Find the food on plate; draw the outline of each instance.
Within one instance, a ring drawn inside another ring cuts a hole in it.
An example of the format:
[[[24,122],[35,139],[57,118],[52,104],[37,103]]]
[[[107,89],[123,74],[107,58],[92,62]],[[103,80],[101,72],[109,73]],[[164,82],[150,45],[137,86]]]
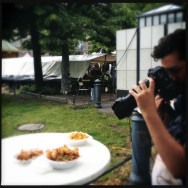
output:
[[[67,136],[67,140],[68,144],[72,145],[73,146],[81,146],[87,144],[88,142],[92,137],[93,136],[91,136],[86,133],[74,131],[75,132],[68,133]]]
[[[80,132],[75,132],[77,131],[73,132],[69,135],[69,137],[70,139],[75,140],[80,140],[88,138],[90,136],[86,133]]]
[[[70,149],[66,144],[62,147],[60,147],[50,150],[51,149],[46,150],[46,157],[51,160],[56,161],[71,161],[78,158],[79,157],[79,153],[78,148]]]
[[[35,157],[39,156],[43,154],[43,150],[40,150],[36,149],[27,151],[22,149],[20,153],[18,154],[16,158],[19,160],[28,160],[34,157]]]

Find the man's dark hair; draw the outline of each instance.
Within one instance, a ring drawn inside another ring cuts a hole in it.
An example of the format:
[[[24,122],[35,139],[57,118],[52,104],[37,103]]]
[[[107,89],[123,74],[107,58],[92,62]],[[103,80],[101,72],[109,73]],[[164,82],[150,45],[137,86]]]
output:
[[[180,60],[185,60],[185,50],[186,34],[185,29],[178,29],[168,35],[163,37],[159,40],[159,41],[157,46],[154,46],[154,49],[151,55],[154,59],[156,61],[174,52],[177,52]]]

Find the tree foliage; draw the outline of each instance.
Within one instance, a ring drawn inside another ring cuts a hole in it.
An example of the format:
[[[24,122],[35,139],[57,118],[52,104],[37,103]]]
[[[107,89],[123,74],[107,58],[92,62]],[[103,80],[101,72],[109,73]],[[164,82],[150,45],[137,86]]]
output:
[[[165,3],[83,3],[53,3],[49,4],[37,3],[24,4],[16,3],[3,3],[2,10],[2,30],[3,38],[8,39],[21,38],[25,38],[28,34],[32,35],[32,42],[28,41],[27,46],[32,48],[34,52],[35,66],[35,76],[40,84],[41,78],[41,64],[39,56],[43,53],[47,52],[52,55],[62,55],[62,62],[61,67],[62,73],[61,92],[70,91],[69,66],[69,54],[75,53],[75,48],[78,44],[79,41],[89,42],[90,45],[89,52],[99,51],[102,47],[108,54],[116,49],[116,31],[122,29],[137,27],[137,21],[136,16],[144,12],[163,5]]]

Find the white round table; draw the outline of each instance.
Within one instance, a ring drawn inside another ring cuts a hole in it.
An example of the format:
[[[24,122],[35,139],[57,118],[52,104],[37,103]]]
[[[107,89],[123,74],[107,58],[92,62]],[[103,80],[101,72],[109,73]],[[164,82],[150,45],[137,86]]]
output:
[[[77,164],[73,167],[69,169],[62,170],[58,170],[54,169],[45,162],[44,157],[46,149],[50,149],[59,147],[65,145],[66,143],[68,147],[73,148],[76,146],[69,146],[66,140],[66,133],[33,133],[24,135],[11,137],[2,139],[2,147],[1,162],[2,166],[1,175],[2,176],[1,181],[1,185],[82,185],[88,182],[93,180],[102,174],[108,167],[110,163],[111,157],[110,153],[106,146],[99,142],[94,139],[90,139],[87,144],[82,146],[78,146],[80,158]],[[16,161],[14,155],[22,150],[20,149],[43,149],[44,155],[40,157],[33,159],[31,163],[25,164],[21,164]]]

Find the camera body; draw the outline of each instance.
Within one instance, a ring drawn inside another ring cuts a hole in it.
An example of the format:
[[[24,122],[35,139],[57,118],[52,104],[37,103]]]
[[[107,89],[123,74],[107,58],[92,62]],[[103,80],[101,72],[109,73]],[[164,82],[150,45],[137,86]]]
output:
[[[181,89],[180,88],[176,83],[176,82],[169,77],[168,73],[163,67],[159,66],[157,66],[157,67],[149,69],[148,72],[148,77],[151,77],[155,82],[155,95],[160,95],[164,100],[169,101],[171,100],[181,93]],[[134,109],[137,105],[135,100],[133,96],[129,94],[127,96],[118,98],[113,105],[112,108],[114,112],[119,119],[122,119],[126,117],[129,117]],[[149,84],[149,80],[148,79],[144,80],[144,81],[148,88]]]

